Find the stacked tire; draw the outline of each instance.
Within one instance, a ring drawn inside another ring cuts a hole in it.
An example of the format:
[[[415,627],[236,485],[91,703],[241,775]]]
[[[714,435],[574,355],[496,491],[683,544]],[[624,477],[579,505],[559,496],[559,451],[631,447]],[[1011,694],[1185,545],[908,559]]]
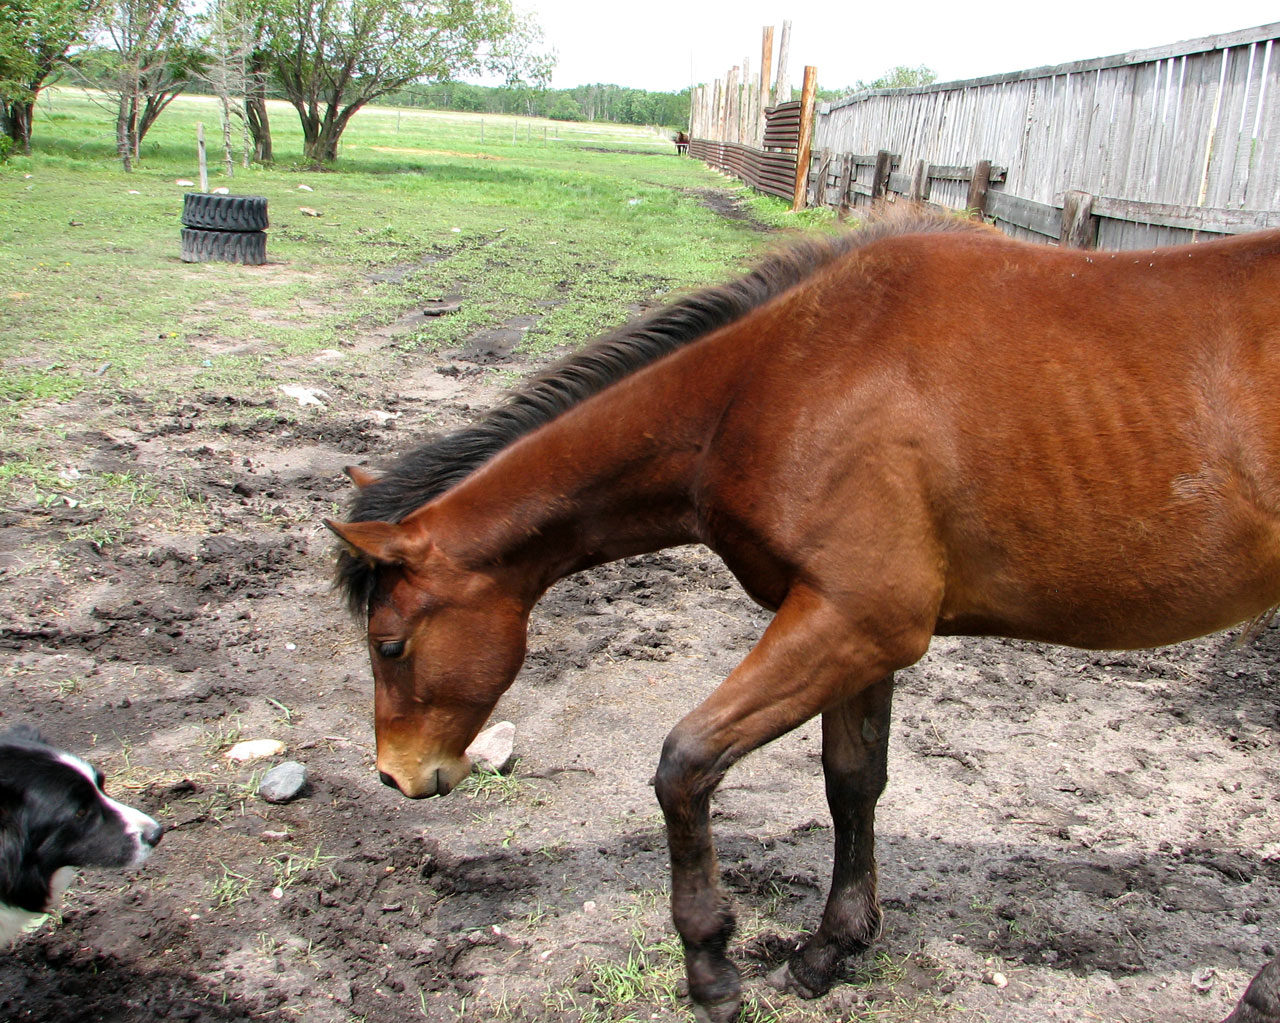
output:
[[[251,265],[262,265],[266,260],[266,229],[268,225],[267,198],[260,196],[196,193],[186,193],[184,197],[181,237],[181,259],[187,262],[223,261]]]

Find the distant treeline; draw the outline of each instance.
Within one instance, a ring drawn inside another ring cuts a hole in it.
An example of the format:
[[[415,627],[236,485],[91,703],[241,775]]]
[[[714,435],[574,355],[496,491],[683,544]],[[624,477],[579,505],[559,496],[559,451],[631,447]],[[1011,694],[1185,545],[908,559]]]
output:
[[[570,89],[548,89],[489,87],[452,81],[430,84],[414,84],[381,100],[388,105],[483,113],[498,113],[572,121],[605,121],[627,124],[654,125],[684,129],[689,123],[690,89],[675,93],[652,92],[609,84],[585,85]]]

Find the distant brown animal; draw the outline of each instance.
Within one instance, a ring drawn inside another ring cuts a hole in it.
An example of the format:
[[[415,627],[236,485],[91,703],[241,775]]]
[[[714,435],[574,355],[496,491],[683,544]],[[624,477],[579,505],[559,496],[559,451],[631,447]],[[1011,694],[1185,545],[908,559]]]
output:
[[[833,884],[820,926],[771,979],[806,997],[828,990],[843,959],[879,935],[873,812],[885,783],[893,673],[917,661],[935,635],[998,635],[1091,648],[1139,648],[1176,642],[1262,616],[1280,601],[1280,230],[1158,251],[1104,253],[1031,246],[957,219],[915,215],[791,250],[737,282],[694,295],[606,338],[534,380],[477,424],[412,450],[380,477],[352,469],[358,489],[348,521],[328,523],[345,543],[337,570],[352,607],[366,619],[373,674],[378,768],[385,782],[412,798],[448,793],[470,770],[464,751],[522,665],[530,609],[553,582],[589,566],[678,544],[703,543],[718,553],[754,600],[777,613],[755,648],[712,695],[671,730],[654,779],[670,842],[673,920],[684,944],[690,996],[699,1019],[724,1023],[739,1012],[740,976],[725,953],[735,920],[721,883],[710,830],[710,795],[737,759],[821,714],[823,763],[835,837]],[[1272,967],[1255,992],[1264,1009],[1275,986]],[[1235,1019],[1275,1023],[1272,1010]]]
[[[688,133],[684,131],[678,131],[675,138],[676,151],[678,155],[684,155],[687,151],[689,145],[690,137]]]

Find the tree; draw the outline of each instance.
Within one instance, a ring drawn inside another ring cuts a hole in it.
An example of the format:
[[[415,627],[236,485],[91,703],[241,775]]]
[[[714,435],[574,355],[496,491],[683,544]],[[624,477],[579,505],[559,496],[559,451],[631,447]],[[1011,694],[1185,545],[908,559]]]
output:
[[[0,133],[25,152],[29,152],[32,117],[38,93],[50,75],[64,59],[69,49],[83,38],[93,16],[93,0],[0,0]]]
[[[209,61],[198,74],[219,99],[226,173],[231,177],[234,167],[231,139],[232,117],[238,118],[245,136],[244,162],[247,167],[252,147],[254,158],[265,162],[271,159],[271,143],[265,96],[268,62],[261,46],[263,6],[250,0],[215,0],[202,19],[206,27],[204,43]]]
[[[276,81],[301,118],[307,160],[326,163],[336,159],[340,137],[353,115],[370,101],[418,80],[442,81],[461,72],[503,69],[507,74],[525,58],[499,49],[520,26],[507,0],[266,0],[271,11],[264,27]]]
[[[879,77],[869,82],[858,81],[853,91],[861,91],[865,90],[916,87],[932,84],[937,78],[937,74],[925,65],[911,66],[899,65],[887,71]]]
[[[140,154],[142,141],[150,127],[173,99],[183,91],[202,66],[204,56],[192,43],[193,23],[183,7],[183,0],[109,0],[101,10],[102,33],[109,44],[95,51],[95,58],[104,62],[97,72],[104,80],[104,89],[115,96],[117,103],[117,150],[127,172]]]

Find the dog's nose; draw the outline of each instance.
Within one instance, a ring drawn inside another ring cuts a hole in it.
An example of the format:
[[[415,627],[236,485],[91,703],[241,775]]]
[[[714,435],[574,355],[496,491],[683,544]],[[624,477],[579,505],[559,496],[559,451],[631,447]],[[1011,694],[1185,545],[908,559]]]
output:
[[[142,831],[141,836],[143,842],[150,847],[156,846],[161,839],[165,830],[162,825],[153,822],[153,824]]]

